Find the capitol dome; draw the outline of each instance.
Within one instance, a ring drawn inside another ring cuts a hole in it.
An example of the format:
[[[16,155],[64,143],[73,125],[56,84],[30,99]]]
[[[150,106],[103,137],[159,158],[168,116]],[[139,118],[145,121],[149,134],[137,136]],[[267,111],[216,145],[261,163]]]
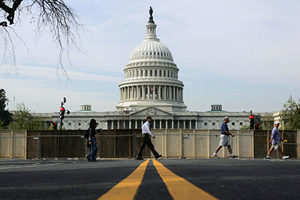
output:
[[[156,35],[156,25],[153,20],[152,12],[146,25],[146,37],[132,51],[130,55],[129,61],[124,70],[124,80],[119,84],[120,92],[120,103],[116,106],[117,110],[122,111],[126,110],[137,111],[145,108],[152,107],[160,108],[161,110],[170,111],[186,111],[186,107],[183,102],[183,82],[178,79],[178,72],[179,70],[173,60],[171,52],[167,47],[167,46],[160,42]]]
[[[145,39],[138,45],[137,45],[131,53],[130,58],[130,62],[142,59],[155,59],[168,60],[172,62],[173,62],[173,58],[171,53],[169,49],[157,39],[158,40],[150,39]]]

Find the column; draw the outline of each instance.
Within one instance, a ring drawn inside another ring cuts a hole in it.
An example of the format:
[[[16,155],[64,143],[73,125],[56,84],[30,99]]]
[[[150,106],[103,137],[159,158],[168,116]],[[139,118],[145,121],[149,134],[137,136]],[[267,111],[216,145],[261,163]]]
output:
[[[123,96],[122,99],[123,97],[123,101],[125,101],[125,96],[126,98],[125,93],[125,88],[122,88],[122,92]]]
[[[175,97],[175,87],[173,85],[173,91],[172,100],[173,100],[177,99]]]
[[[138,120],[135,120],[135,129],[137,129],[137,126]]]
[[[160,129],[162,129],[162,120],[159,120],[160,125],[159,126]]]
[[[134,89],[134,86],[132,86],[132,100],[134,100],[135,93],[134,95],[135,92]]]
[[[137,86],[137,100],[141,99],[140,98],[140,88],[141,87]]]
[[[128,85],[127,90],[127,100],[131,99],[130,98],[130,87]]]
[[[153,120],[153,129],[157,128],[156,127],[155,124],[156,126],[156,120]]]
[[[165,88],[166,94],[165,99],[168,100],[168,91],[169,93],[168,89],[169,90],[168,86],[165,86]]]
[[[172,124],[171,128],[174,129],[174,120],[172,120]]]
[[[183,120],[183,129],[186,129],[186,120]]]
[[[132,129],[131,124],[131,120],[129,120],[129,129]]]
[[[192,120],[189,120],[189,129],[192,129]]]
[[[168,89],[169,91],[169,100],[173,99],[172,98],[171,93],[171,87],[170,85]]]
[[[134,100],[136,100],[137,96],[137,91],[136,86],[133,86],[134,90],[133,89],[134,93]]]
[[[121,121],[117,120],[117,129],[120,129],[120,122]]]
[[[145,86],[142,86],[142,100],[146,99],[145,98]]]
[[[183,87],[181,90],[181,100],[183,103]]]
[[[161,85],[159,85],[158,94],[159,100],[161,100]]]

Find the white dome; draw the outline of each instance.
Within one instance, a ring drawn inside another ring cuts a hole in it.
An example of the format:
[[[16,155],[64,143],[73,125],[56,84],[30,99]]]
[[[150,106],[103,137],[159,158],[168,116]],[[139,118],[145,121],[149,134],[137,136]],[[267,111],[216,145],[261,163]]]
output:
[[[152,39],[144,39],[140,44],[135,47],[131,53],[130,57],[130,61],[138,60],[143,59],[157,59],[168,60],[173,62],[173,58],[171,53],[169,49],[157,39],[156,40]]]
[[[167,111],[177,112],[182,111],[187,111],[183,101],[183,88],[184,86],[182,81],[178,80],[178,72],[179,70],[174,62],[170,50],[163,44],[159,40],[156,35],[156,26],[151,15],[146,26],[147,33],[145,39],[140,42],[133,50],[131,53],[129,61],[124,70],[125,78],[119,85],[120,91],[120,102],[117,106],[117,110],[122,111],[129,109],[132,111],[136,111],[150,107],[155,107]]]

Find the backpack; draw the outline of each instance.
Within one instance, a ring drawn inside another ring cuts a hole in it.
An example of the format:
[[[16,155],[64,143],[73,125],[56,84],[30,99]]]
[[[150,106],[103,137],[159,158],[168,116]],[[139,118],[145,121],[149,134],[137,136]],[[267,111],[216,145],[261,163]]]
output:
[[[88,139],[90,135],[90,128],[84,132],[84,138]]]

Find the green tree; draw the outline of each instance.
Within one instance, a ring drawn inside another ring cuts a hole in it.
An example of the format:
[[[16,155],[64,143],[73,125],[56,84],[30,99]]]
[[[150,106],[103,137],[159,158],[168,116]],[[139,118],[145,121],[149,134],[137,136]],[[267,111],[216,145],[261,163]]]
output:
[[[292,95],[288,100],[286,104],[284,104],[284,108],[281,112],[280,117],[285,129],[300,129],[300,98],[298,104],[294,99],[293,101]]]
[[[17,108],[16,111],[13,111],[13,120],[11,124],[10,123],[10,128],[14,130],[41,130],[45,129],[44,123],[37,117],[35,117],[31,114],[29,109],[22,103],[23,104],[17,104]]]
[[[261,129],[264,130],[272,130],[274,127],[274,118],[272,113],[267,113],[263,115],[261,119]]]
[[[0,128],[7,128],[7,127],[12,120],[12,115],[6,108],[8,100],[6,97],[6,93],[4,89],[0,89]]]

